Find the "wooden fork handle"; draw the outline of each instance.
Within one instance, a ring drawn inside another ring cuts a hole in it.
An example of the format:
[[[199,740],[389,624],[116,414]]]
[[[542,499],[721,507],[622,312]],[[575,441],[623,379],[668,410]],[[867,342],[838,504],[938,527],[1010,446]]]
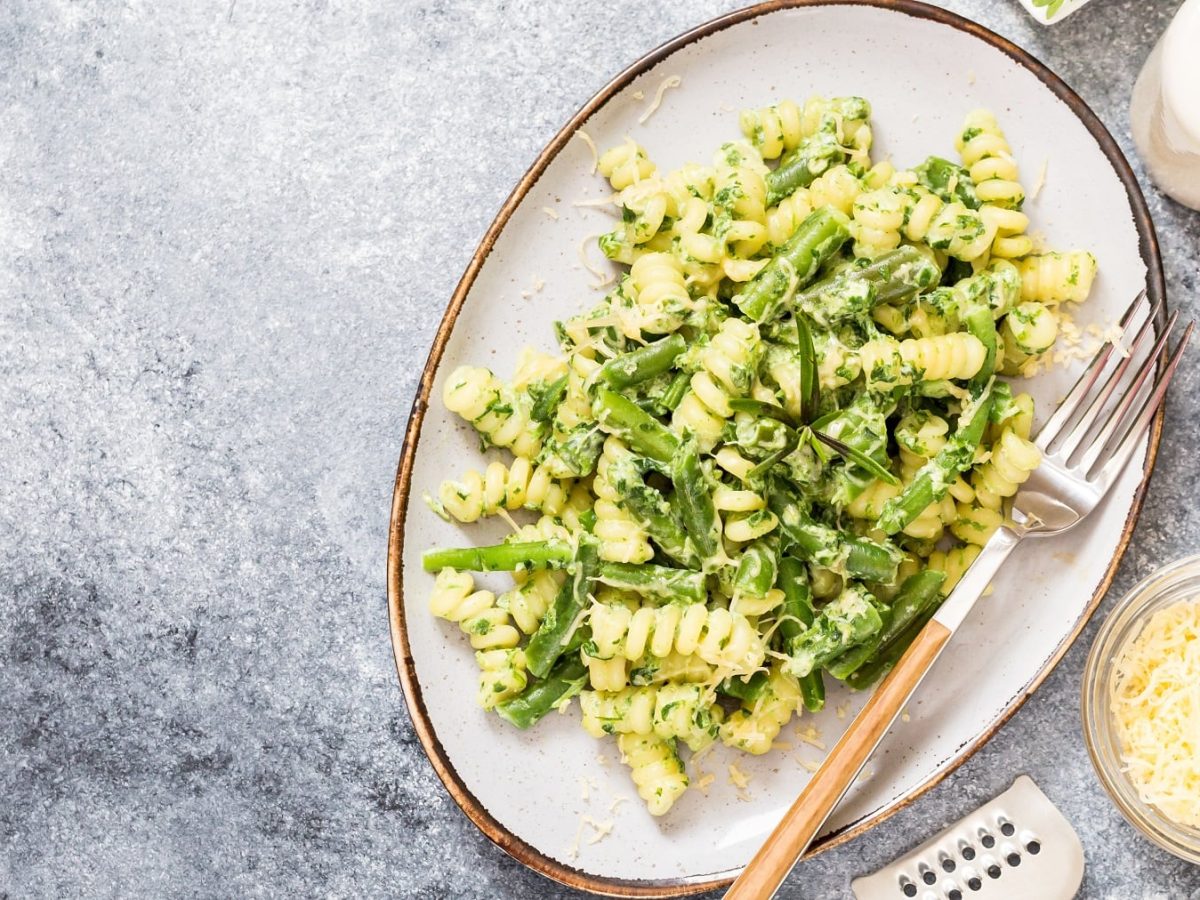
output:
[[[726,900],[765,900],[774,894],[847,790],[949,640],[952,632],[933,618],[923,629],[854,720],[784,817],[725,895]]]

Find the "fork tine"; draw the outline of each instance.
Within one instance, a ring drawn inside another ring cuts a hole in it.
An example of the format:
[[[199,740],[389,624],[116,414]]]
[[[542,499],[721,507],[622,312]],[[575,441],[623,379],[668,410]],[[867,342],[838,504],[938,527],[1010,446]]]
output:
[[[1090,470],[1108,446],[1113,435],[1138,398],[1142,387],[1153,374],[1159,360],[1167,346],[1171,332],[1178,318],[1178,310],[1171,317],[1156,341],[1148,356],[1136,373],[1132,381],[1121,396],[1117,404],[1087,450],[1080,459],[1077,469],[1085,473]]]
[[[1142,436],[1150,426],[1156,412],[1164,400],[1168,386],[1179,364],[1193,332],[1195,321],[1189,323],[1170,358],[1163,376],[1158,380],[1151,395],[1113,453],[1103,464],[1091,479],[1103,492],[1112,483],[1125,467],[1138,447]]]
[[[1108,377],[1086,411],[1063,442],[1054,452],[1061,460],[1066,461],[1075,451],[1097,423],[1105,405],[1121,383],[1147,337],[1154,334],[1155,319],[1162,302],[1155,304],[1147,318],[1129,346],[1124,357]],[[1168,322],[1163,335],[1169,334],[1178,314],[1177,310]],[[1156,355],[1162,347],[1156,345],[1151,355]]]
[[[1049,420],[1043,426],[1036,437],[1036,444],[1044,453],[1067,422],[1072,419],[1093,385],[1100,375],[1115,349],[1114,343],[1108,342],[1095,356]],[[1125,329],[1134,319],[1148,298],[1147,292],[1144,288],[1137,296],[1122,319],[1120,326]]]

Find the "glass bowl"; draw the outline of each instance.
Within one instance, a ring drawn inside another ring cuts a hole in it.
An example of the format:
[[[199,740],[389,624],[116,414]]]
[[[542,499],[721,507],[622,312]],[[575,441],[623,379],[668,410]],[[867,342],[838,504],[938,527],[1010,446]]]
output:
[[[1111,711],[1110,692],[1117,657],[1128,642],[1136,637],[1150,617],[1159,610],[1183,600],[1200,600],[1200,555],[1192,555],[1161,568],[1138,584],[1121,599],[1103,624],[1089,653],[1082,680],[1082,712],[1084,736],[1092,762],[1102,784],[1124,817],[1148,839],[1177,856],[1193,863],[1200,863],[1200,829],[1175,823],[1154,807],[1144,802],[1122,768],[1120,741]]]

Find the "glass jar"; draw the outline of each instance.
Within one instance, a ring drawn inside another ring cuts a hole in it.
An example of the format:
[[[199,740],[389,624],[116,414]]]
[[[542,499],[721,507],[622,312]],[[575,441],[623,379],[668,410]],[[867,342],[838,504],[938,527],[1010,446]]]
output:
[[[1123,769],[1120,740],[1111,710],[1111,700],[1116,661],[1128,643],[1137,637],[1148,620],[1159,610],[1182,601],[1200,601],[1200,555],[1185,558],[1160,569],[1134,587],[1116,606],[1102,626],[1090,651],[1083,675],[1082,717],[1085,741],[1099,779],[1124,817],[1147,838],[1177,856],[1194,863],[1200,863],[1200,829],[1174,822],[1154,807],[1144,802]]]
[[[1200,50],[1200,0],[1186,0],[1165,33],[1149,56],[1135,85],[1131,101],[1130,114],[1133,139],[1149,174],[1161,190],[1179,202],[1194,209],[1200,209]]]

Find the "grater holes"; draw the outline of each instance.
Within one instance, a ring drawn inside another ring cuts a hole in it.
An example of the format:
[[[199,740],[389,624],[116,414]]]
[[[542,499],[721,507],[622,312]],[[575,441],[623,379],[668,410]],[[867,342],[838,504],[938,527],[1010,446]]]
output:
[[[1026,845],[1026,851],[1032,855],[1037,855],[1041,850],[1041,845],[1039,841],[1035,839],[1031,839]]]
[[[921,868],[921,880],[927,885],[931,886],[935,884],[937,880],[937,877],[933,870],[922,863]]]
[[[967,885],[970,890],[976,892],[982,889],[982,880],[977,876],[973,876],[967,880]]]
[[[997,864],[993,863],[986,868],[986,874],[993,879],[999,879],[1002,873],[1001,867]]]
[[[974,847],[964,840],[960,840],[958,845],[960,854],[964,860],[971,862],[975,857],[976,853]]]
[[[1015,827],[1012,822],[1002,817],[999,818],[1000,832],[1005,837],[1012,837],[1015,833]]]
[[[995,845],[996,841],[994,836],[984,828],[980,828],[978,832],[980,836],[980,842],[985,849],[992,849]]]
[[[900,880],[901,891],[904,896],[910,898],[915,897],[918,892],[918,886],[905,876],[902,876]]]
[[[963,895],[960,889],[956,887],[948,891],[946,896],[948,900],[963,900]]]
[[[942,852],[940,862],[942,869],[947,873],[953,873],[956,868],[956,862],[948,855]]]
[[[1009,854],[1006,858],[1008,865],[1015,868],[1021,864],[1021,858],[1020,854],[1014,851]]]

